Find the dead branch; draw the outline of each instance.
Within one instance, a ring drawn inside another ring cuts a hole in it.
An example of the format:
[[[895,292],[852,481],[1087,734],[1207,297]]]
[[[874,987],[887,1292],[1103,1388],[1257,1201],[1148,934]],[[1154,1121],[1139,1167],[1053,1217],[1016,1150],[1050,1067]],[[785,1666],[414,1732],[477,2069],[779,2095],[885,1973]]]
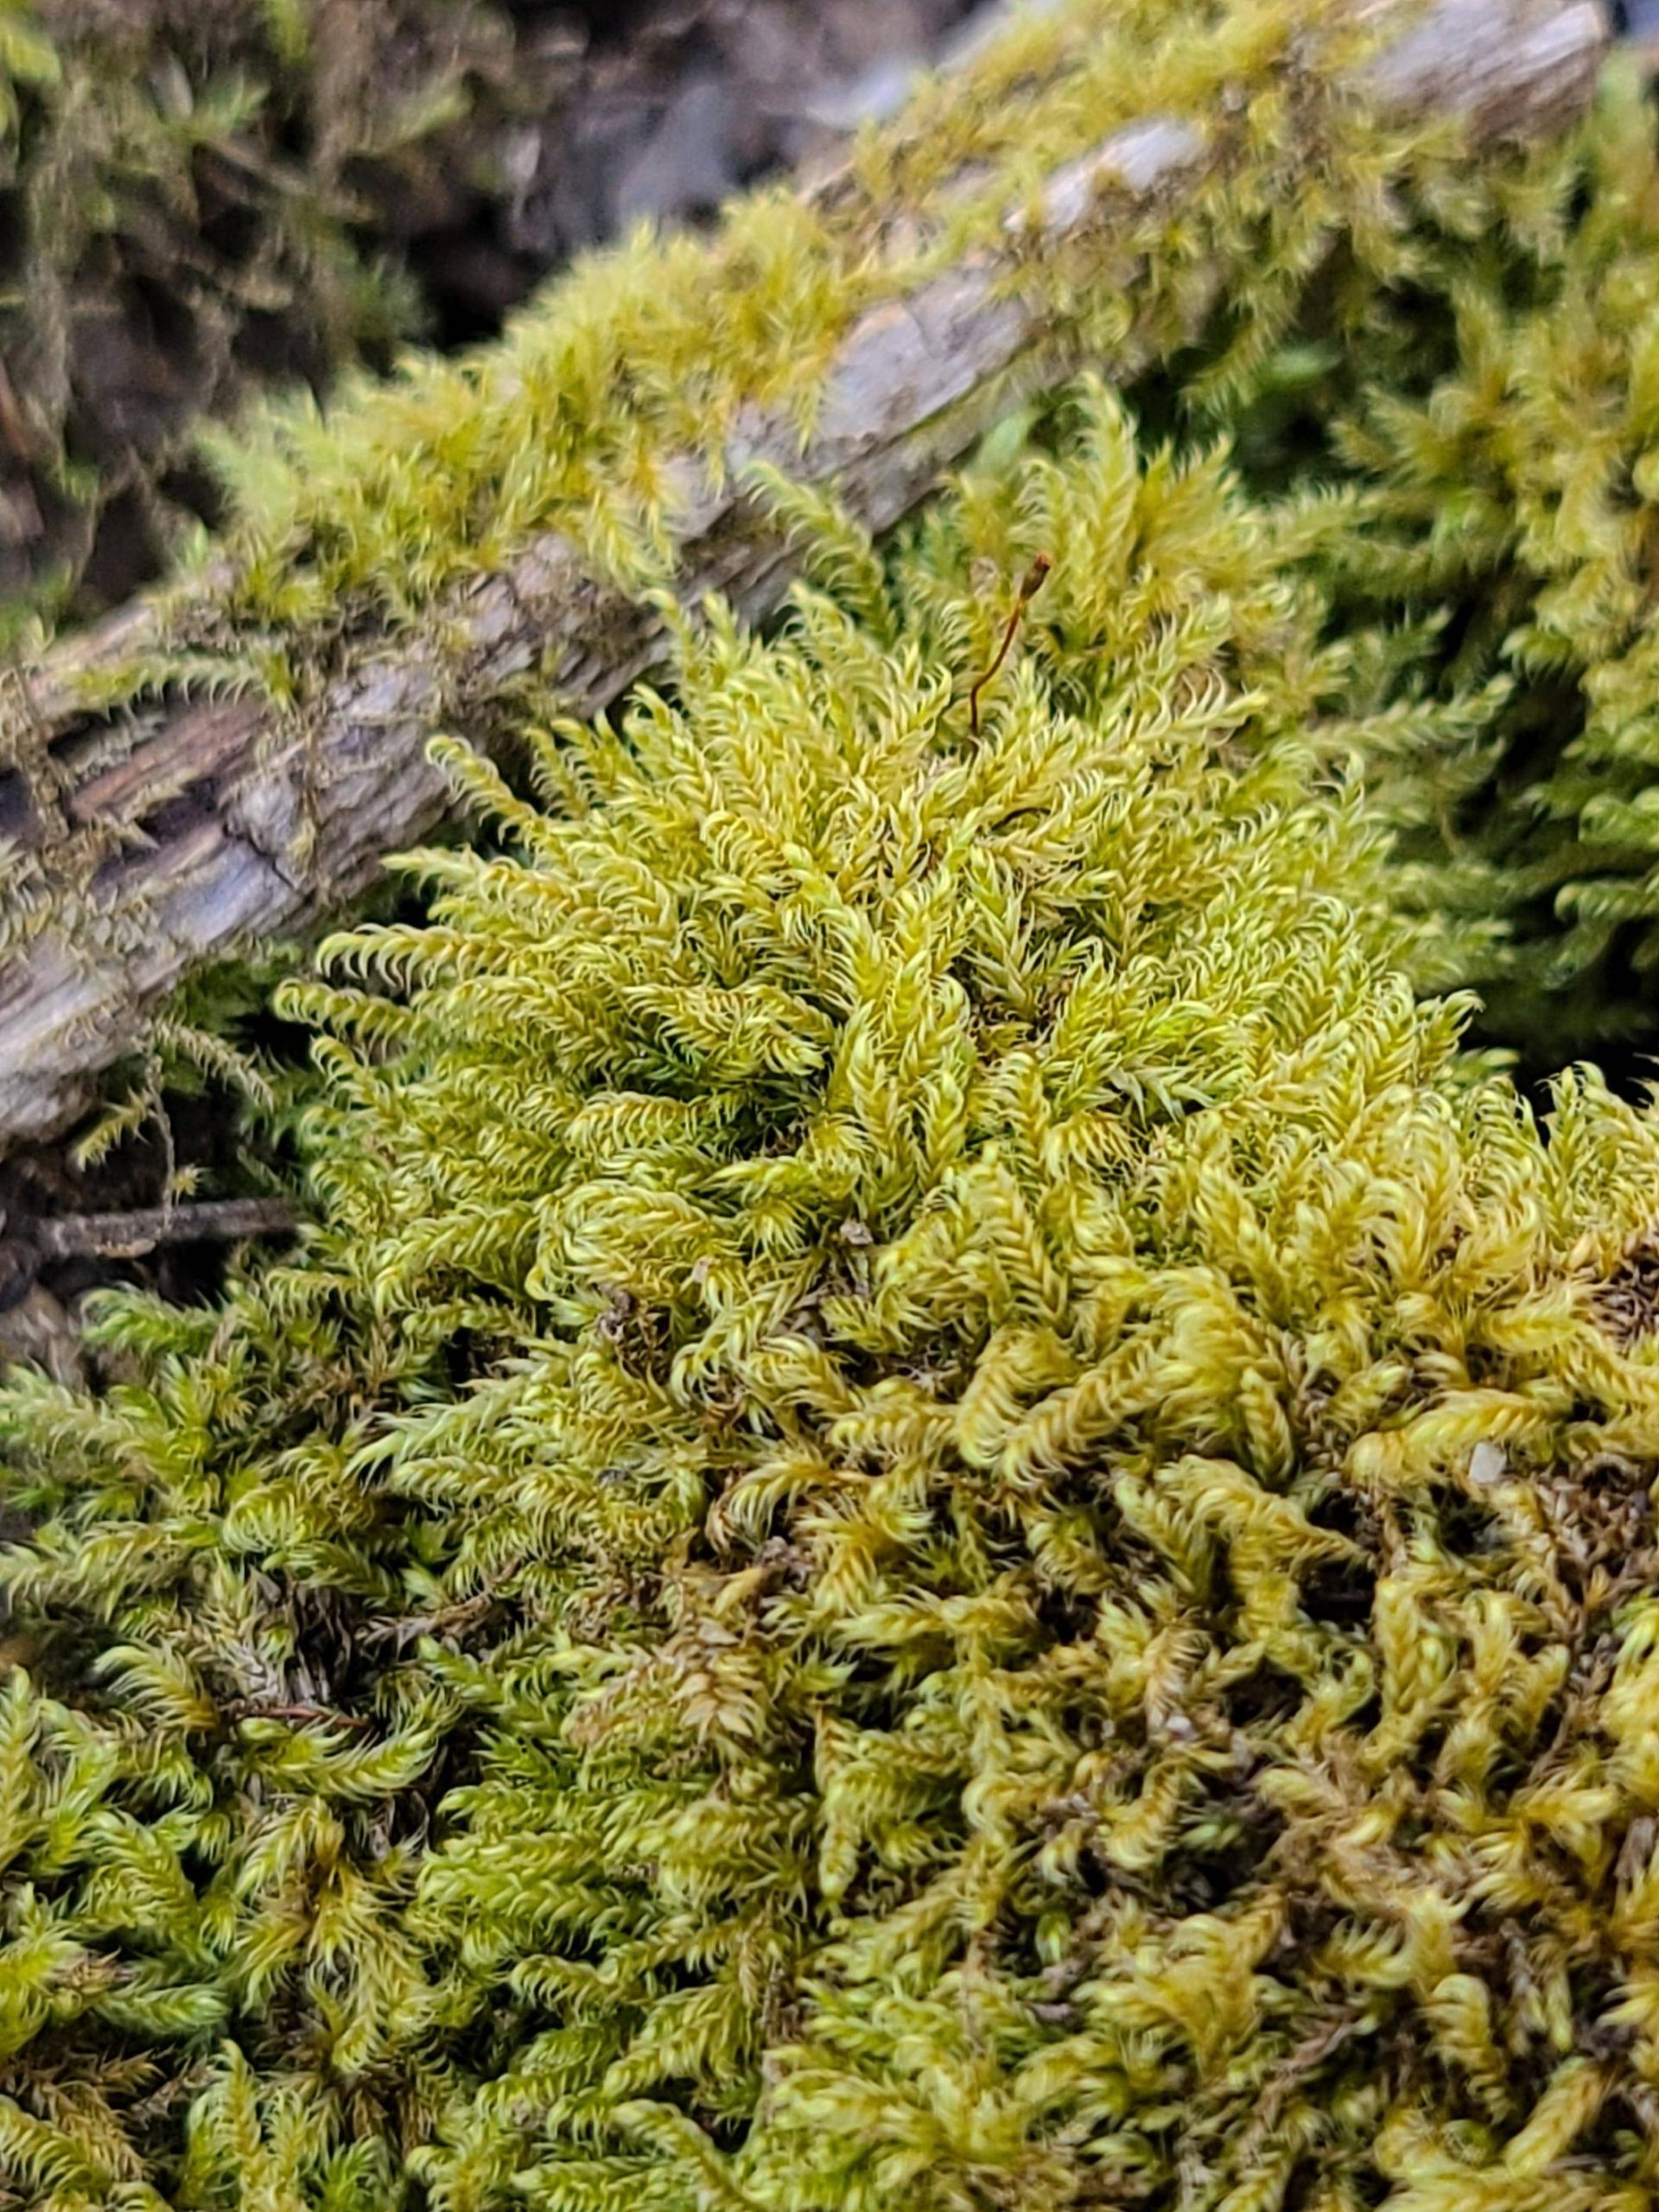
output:
[[[188,1202],[152,1209],[41,1217],[13,1217],[9,1224],[10,1234],[45,1261],[84,1257],[120,1258],[138,1256],[161,1247],[230,1241],[290,1233],[297,1225],[296,1210],[286,1200],[273,1198]]]

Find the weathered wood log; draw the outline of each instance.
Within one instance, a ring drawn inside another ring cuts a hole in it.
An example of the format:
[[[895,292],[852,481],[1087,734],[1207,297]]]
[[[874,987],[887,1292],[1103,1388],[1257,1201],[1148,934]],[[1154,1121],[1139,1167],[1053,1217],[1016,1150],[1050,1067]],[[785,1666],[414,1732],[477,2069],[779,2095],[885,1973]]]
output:
[[[162,636],[162,616],[144,603],[54,650],[14,680],[55,789],[0,773],[0,871],[9,842],[40,908],[42,880],[76,884],[73,855],[94,855],[78,887],[31,915],[0,898],[0,1146],[60,1130],[88,1104],[99,1077],[141,1039],[146,1017],[191,972],[251,941],[309,931],[372,881],[385,854],[422,838],[443,814],[447,789],[423,748],[436,727],[488,733],[490,700],[512,678],[537,667],[574,713],[588,714],[618,696],[659,653],[659,625],[650,607],[599,582],[573,543],[550,533],[527,542],[507,565],[448,591],[421,626],[353,642],[300,737],[251,700],[183,701],[141,724],[88,715],[86,686]],[[1075,372],[1082,347],[1074,326],[1007,278],[1021,254],[1069,252],[1091,283],[1133,294],[1139,273],[1135,227],[1150,207],[1179,209],[1223,159],[1224,129],[1151,114],[1052,174],[1039,202],[1008,210],[1001,240],[863,313],[842,339],[805,445],[786,415],[746,408],[715,470],[691,454],[668,465],[676,499],[677,589],[689,604],[717,589],[753,615],[775,606],[791,573],[789,552],[744,491],[749,464],[766,461],[825,485],[878,530],[898,520],[1010,404]],[[1357,91],[1388,111],[1455,115],[1472,138],[1536,137],[1564,125],[1587,101],[1606,35],[1599,0],[1354,0],[1350,14],[1377,27]],[[1141,340],[1097,365],[1117,378],[1146,365]],[[1214,294],[1190,287],[1195,318]]]

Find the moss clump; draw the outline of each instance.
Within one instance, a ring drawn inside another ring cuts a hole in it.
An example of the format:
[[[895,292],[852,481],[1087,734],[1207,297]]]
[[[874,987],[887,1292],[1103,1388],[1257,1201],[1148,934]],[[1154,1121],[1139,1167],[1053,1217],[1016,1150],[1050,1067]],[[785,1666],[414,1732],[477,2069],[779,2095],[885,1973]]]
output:
[[[295,998],[323,1029],[309,1157],[321,1224],[295,1258],[240,1280],[220,1311],[115,1299],[101,1321],[102,1396],[20,1385],[3,1400],[10,1491],[37,1518],[3,1576],[27,1657],[3,1705],[7,1915],[0,1974],[0,2191],[29,2206],[749,2208],[751,2212],[1273,2204],[1630,2208],[1659,2187],[1655,1553],[1648,1484],[1659,1435],[1649,1229],[1659,1128],[1582,1074],[1561,1084],[1548,1147],[1510,1089],[1456,1052],[1459,1007],[1414,1002],[1379,836],[1345,772],[1356,667],[1216,465],[1137,460],[1125,422],[1087,394],[1061,458],[978,474],[885,565],[845,523],[811,520],[817,582],[771,644],[716,616],[620,728],[537,735],[537,804],[453,754],[500,849],[429,855],[430,922],[354,933]],[[1009,583],[1041,549],[1056,567],[970,741],[965,696],[1000,632]]]
[[[1217,364],[1183,362],[1162,392],[1209,436],[1226,427],[1250,485],[1269,499],[1303,493],[1285,543],[1308,559],[1342,628],[1387,620],[1400,628],[1394,696],[1468,700],[1465,741],[1443,751],[1392,743],[1373,763],[1429,901],[1480,926],[1462,971],[1489,997],[1488,1032],[1522,1048],[1535,1068],[1576,1051],[1659,1041],[1652,974],[1659,959],[1659,635],[1654,623],[1659,558],[1659,118],[1632,73],[1614,70],[1593,117],[1574,137],[1516,166],[1491,162],[1419,217],[1395,272],[1381,286],[1339,251],[1299,297],[1268,349]]]

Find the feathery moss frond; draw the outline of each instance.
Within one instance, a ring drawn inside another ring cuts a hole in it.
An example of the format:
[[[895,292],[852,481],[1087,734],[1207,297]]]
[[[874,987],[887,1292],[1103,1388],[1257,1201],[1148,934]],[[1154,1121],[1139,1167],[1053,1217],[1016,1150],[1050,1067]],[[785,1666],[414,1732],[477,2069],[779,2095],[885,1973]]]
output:
[[[0,1565],[27,1658],[0,1706],[6,1861],[0,2142],[22,2202],[318,2207],[883,2212],[1310,2202],[1635,2208],[1655,2191],[1656,1554],[1647,1483],[1659,1442],[1650,1236],[1659,1128],[1583,1070],[1561,1079],[1548,1144],[1515,1092],[1457,1052],[1462,1002],[1417,1003],[1383,839],[1350,762],[1398,729],[1354,705],[1355,658],[1216,460],[1138,459],[1122,410],[1085,387],[1056,456],[1006,456],[877,558],[839,518],[821,583],[768,643],[726,619],[682,634],[671,684],[592,731],[548,722],[537,812],[444,747],[456,780],[498,815],[499,842],[424,859],[431,923],[343,938],[295,1005],[324,1025],[306,1144],[320,1224],[295,1257],[244,1273],[215,1311],[112,1298],[99,1320],[99,1397],[20,1380],[0,1398],[4,1447],[36,1525]],[[1055,564],[970,738],[966,696],[1033,550]]]

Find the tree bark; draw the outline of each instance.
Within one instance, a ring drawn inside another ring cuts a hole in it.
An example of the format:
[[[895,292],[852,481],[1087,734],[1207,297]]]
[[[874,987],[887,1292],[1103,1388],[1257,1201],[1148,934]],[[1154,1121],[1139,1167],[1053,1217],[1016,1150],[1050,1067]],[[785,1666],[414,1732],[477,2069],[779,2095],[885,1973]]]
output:
[[[68,865],[76,851],[103,855],[87,894],[31,918],[0,906],[0,941],[13,947],[0,973],[0,1147],[59,1131],[87,1106],[100,1076],[141,1039],[146,1019],[190,973],[257,940],[307,933],[371,883],[385,855],[427,835],[444,812],[448,790],[423,749],[434,728],[488,728],[488,701],[512,677],[539,665],[573,712],[586,715],[617,696],[659,653],[659,626],[651,611],[595,581],[572,543],[552,533],[527,543],[508,567],[449,594],[417,632],[359,642],[327,691],[307,743],[284,738],[251,701],[184,702],[142,726],[87,715],[85,684],[162,635],[156,607],[140,603],[16,674],[22,710],[51,759],[57,791],[46,808],[17,776],[0,775],[0,850]],[[1005,284],[1007,256],[988,251],[864,315],[842,342],[805,449],[790,422],[752,409],[728,444],[718,482],[690,455],[677,466],[677,588],[688,603],[719,590],[753,616],[774,607],[790,579],[790,554],[743,493],[747,466],[766,461],[835,492],[874,529],[890,526],[1009,405],[1077,369],[1078,347],[1040,304]],[[1598,0],[1353,0],[1384,33],[1360,90],[1394,111],[1454,113],[1474,137],[1539,137],[1571,120],[1587,102],[1606,35]],[[1196,125],[1154,115],[1052,175],[1038,208],[1009,213],[1007,252],[1029,249],[1033,222],[1046,246],[1085,252],[1091,282],[1133,289],[1138,271],[1123,240],[1131,217],[1197,187],[1214,154]],[[1098,367],[1121,379],[1146,365],[1135,340]]]

